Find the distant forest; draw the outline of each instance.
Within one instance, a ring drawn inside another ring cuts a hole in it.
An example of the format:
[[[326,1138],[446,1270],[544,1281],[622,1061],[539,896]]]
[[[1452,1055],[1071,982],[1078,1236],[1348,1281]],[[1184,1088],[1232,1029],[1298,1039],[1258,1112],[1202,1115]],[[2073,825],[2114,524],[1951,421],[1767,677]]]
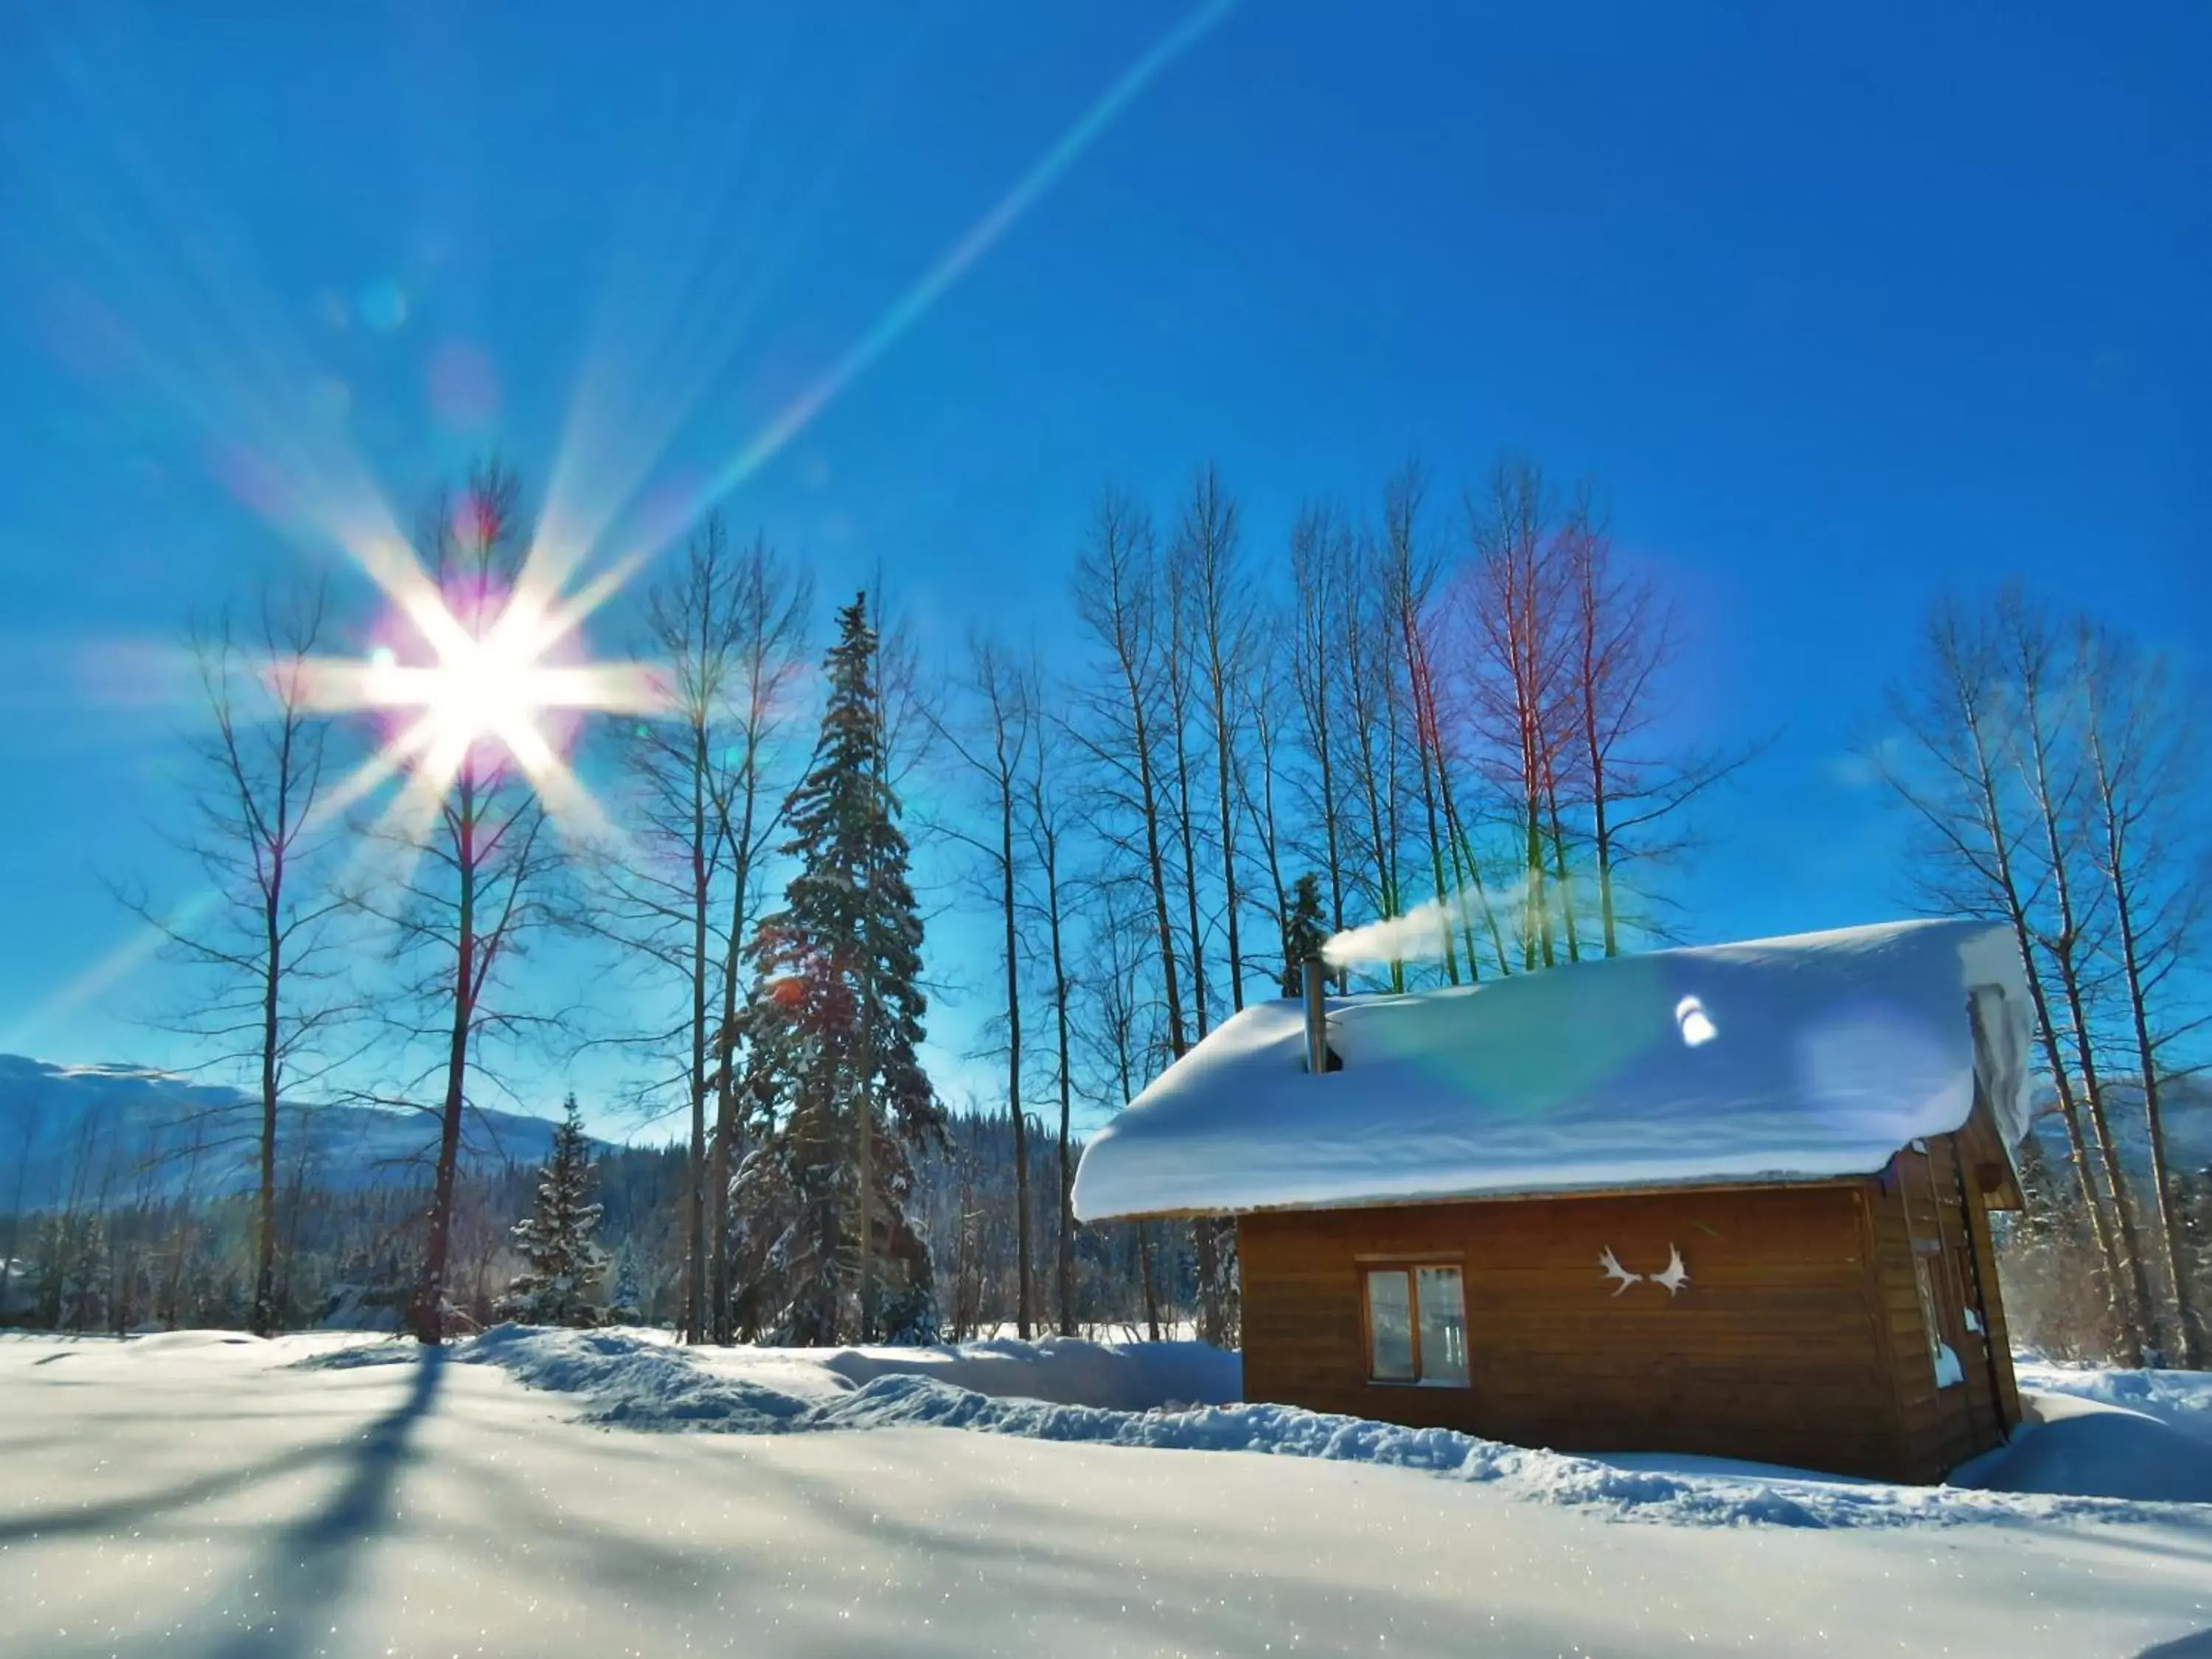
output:
[[[252,1310],[254,1206],[251,1194],[153,1195],[131,1192],[118,1176],[131,1166],[126,1148],[104,1194],[95,1175],[76,1199],[46,1210],[0,1214],[0,1260],[16,1266],[0,1297],[0,1325],[112,1334],[155,1328],[246,1328]],[[332,1188],[297,1170],[279,1188],[275,1296],[279,1328],[399,1329],[419,1266],[429,1193],[427,1182],[391,1180]],[[946,1340],[1012,1328],[1017,1253],[1012,1224],[1012,1137],[1003,1116],[951,1114],[945,1151],[919,1163],[915,1207],[941,1280]],[[684,1310],[682,1207],[687,1161],[682,1146],[592,1148],[592,1196],[604,1209],[595,1236],[609,1262],[599,1301],[626,1306],[643,1323],[675,1328]],[[1187,1228],[1108,1226],[1074,1234],[1079,1334],[1112,1340],[1188,1331],[1194,1316],[1194,1275]],[[458,1314],[471,1325],[494,1323],[498,1299],[524,1266],[512,1225],[530,1212],[538,1167],[488,1159],[465,1166],[456,1187],[452,1298]],[[1033,1229],[1050,1237],[1054,1150],[1041,1139],[1032,1145]]]

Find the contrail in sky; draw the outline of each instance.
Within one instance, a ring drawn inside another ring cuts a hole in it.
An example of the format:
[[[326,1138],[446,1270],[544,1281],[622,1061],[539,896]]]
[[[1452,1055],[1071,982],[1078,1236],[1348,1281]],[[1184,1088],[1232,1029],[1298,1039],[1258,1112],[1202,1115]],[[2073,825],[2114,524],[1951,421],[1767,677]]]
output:
[[[1036,201],[1155,79],[1212,31],[1234,8],[1236,0],[1212,0],[1188,16],[1132,65],[1018,181],[1006,195],[938,259],[828,371],[802,392],[700,489],[687,519],[694,517],[750,477],[922,317]]]

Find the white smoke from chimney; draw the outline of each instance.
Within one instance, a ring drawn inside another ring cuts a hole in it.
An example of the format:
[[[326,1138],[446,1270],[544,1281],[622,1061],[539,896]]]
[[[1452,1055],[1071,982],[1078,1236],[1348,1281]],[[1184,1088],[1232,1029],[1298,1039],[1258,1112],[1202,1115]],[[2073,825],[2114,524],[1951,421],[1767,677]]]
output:
[[[1439,961],[1444,957],[1446,927],[1451,927],[1455,946],[1463,943],[1461,929],[1471,919],[1486,933],[1482,902],[1486,898],[1491,914],[1509,925],[1518,917],[1526,888],[1518,883],[1502,889],[1461,889],[1424,902],[1397,917],[1383,919],[1343,930],[1324,944],[1321,955],[1330,966],[1336,969]]]

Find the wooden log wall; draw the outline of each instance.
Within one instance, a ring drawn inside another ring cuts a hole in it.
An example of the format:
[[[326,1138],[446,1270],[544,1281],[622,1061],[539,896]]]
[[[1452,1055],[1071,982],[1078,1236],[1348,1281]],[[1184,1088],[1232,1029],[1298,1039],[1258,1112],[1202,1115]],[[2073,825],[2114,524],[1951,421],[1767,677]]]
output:
[[[1874,1182],[1261,1213],[1240,1222],[1247,1397],[1412,1424],[1443,1425],[1521,1444],[1584,1451],[1662,1450],[1733,1457],[1893,1479],[1929,1479],[1905,1439],[1891,1284],[1877,1275]],[[1361,1277],[1370,1258],[1452,1262],[1464,1272],[1470,1363],[1467,1388],[1376,1383],[1368,1380]],[[1680,1251],[1689,1278],[1676,1295],[1648,1277],[1667,1267],[1671,1246]],[[1622,1289],[1599,1266],[1605,1249],[1642,1279]]]
[[[1899,1152],[1887,1176],[1874,1188],[1869,1213],[1883,1316],[1883,1331],[1899,1413],[1905,1425],[1911,1479],[1935,1480],[1969,1458],[2001,1443],[2019,1417],[2018,1395],[1984,1197],[1960,1159],[1954,1138],[1945,1135]],[[1937,1386],[1914,1261],[1926,1260],[1938,1334],[1957,1355],[1962,1375],[1957,1384]],[[1985,1328],[1976,1334],[1966,1316],[1971,1308]]]

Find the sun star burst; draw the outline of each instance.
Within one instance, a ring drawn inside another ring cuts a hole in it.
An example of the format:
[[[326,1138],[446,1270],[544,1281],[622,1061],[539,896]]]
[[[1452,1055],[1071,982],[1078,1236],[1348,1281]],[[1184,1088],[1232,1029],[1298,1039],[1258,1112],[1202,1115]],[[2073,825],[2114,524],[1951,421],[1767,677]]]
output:
[[[384,643],[362,658],[321,658],[302,665],[305,700],[328,712],[386,712],[397,718],[387,740],[340,791],[356,799],[403,772],[408,781],[386,816],[411,818],[437,806],[465,774],[483,779],[512,763],[563,826],[573,831],[605,830],[605,818],[562,753],[563,741],[577,720],[590,714],[658,714],[668,708],[664,676],[639,662],[578,659],[583,617],[604,594],[590,592],[562,602],[531,560],[488,625],[473,629],[410,557],[387,562],[380,574],[405,627],[398,647]]]

